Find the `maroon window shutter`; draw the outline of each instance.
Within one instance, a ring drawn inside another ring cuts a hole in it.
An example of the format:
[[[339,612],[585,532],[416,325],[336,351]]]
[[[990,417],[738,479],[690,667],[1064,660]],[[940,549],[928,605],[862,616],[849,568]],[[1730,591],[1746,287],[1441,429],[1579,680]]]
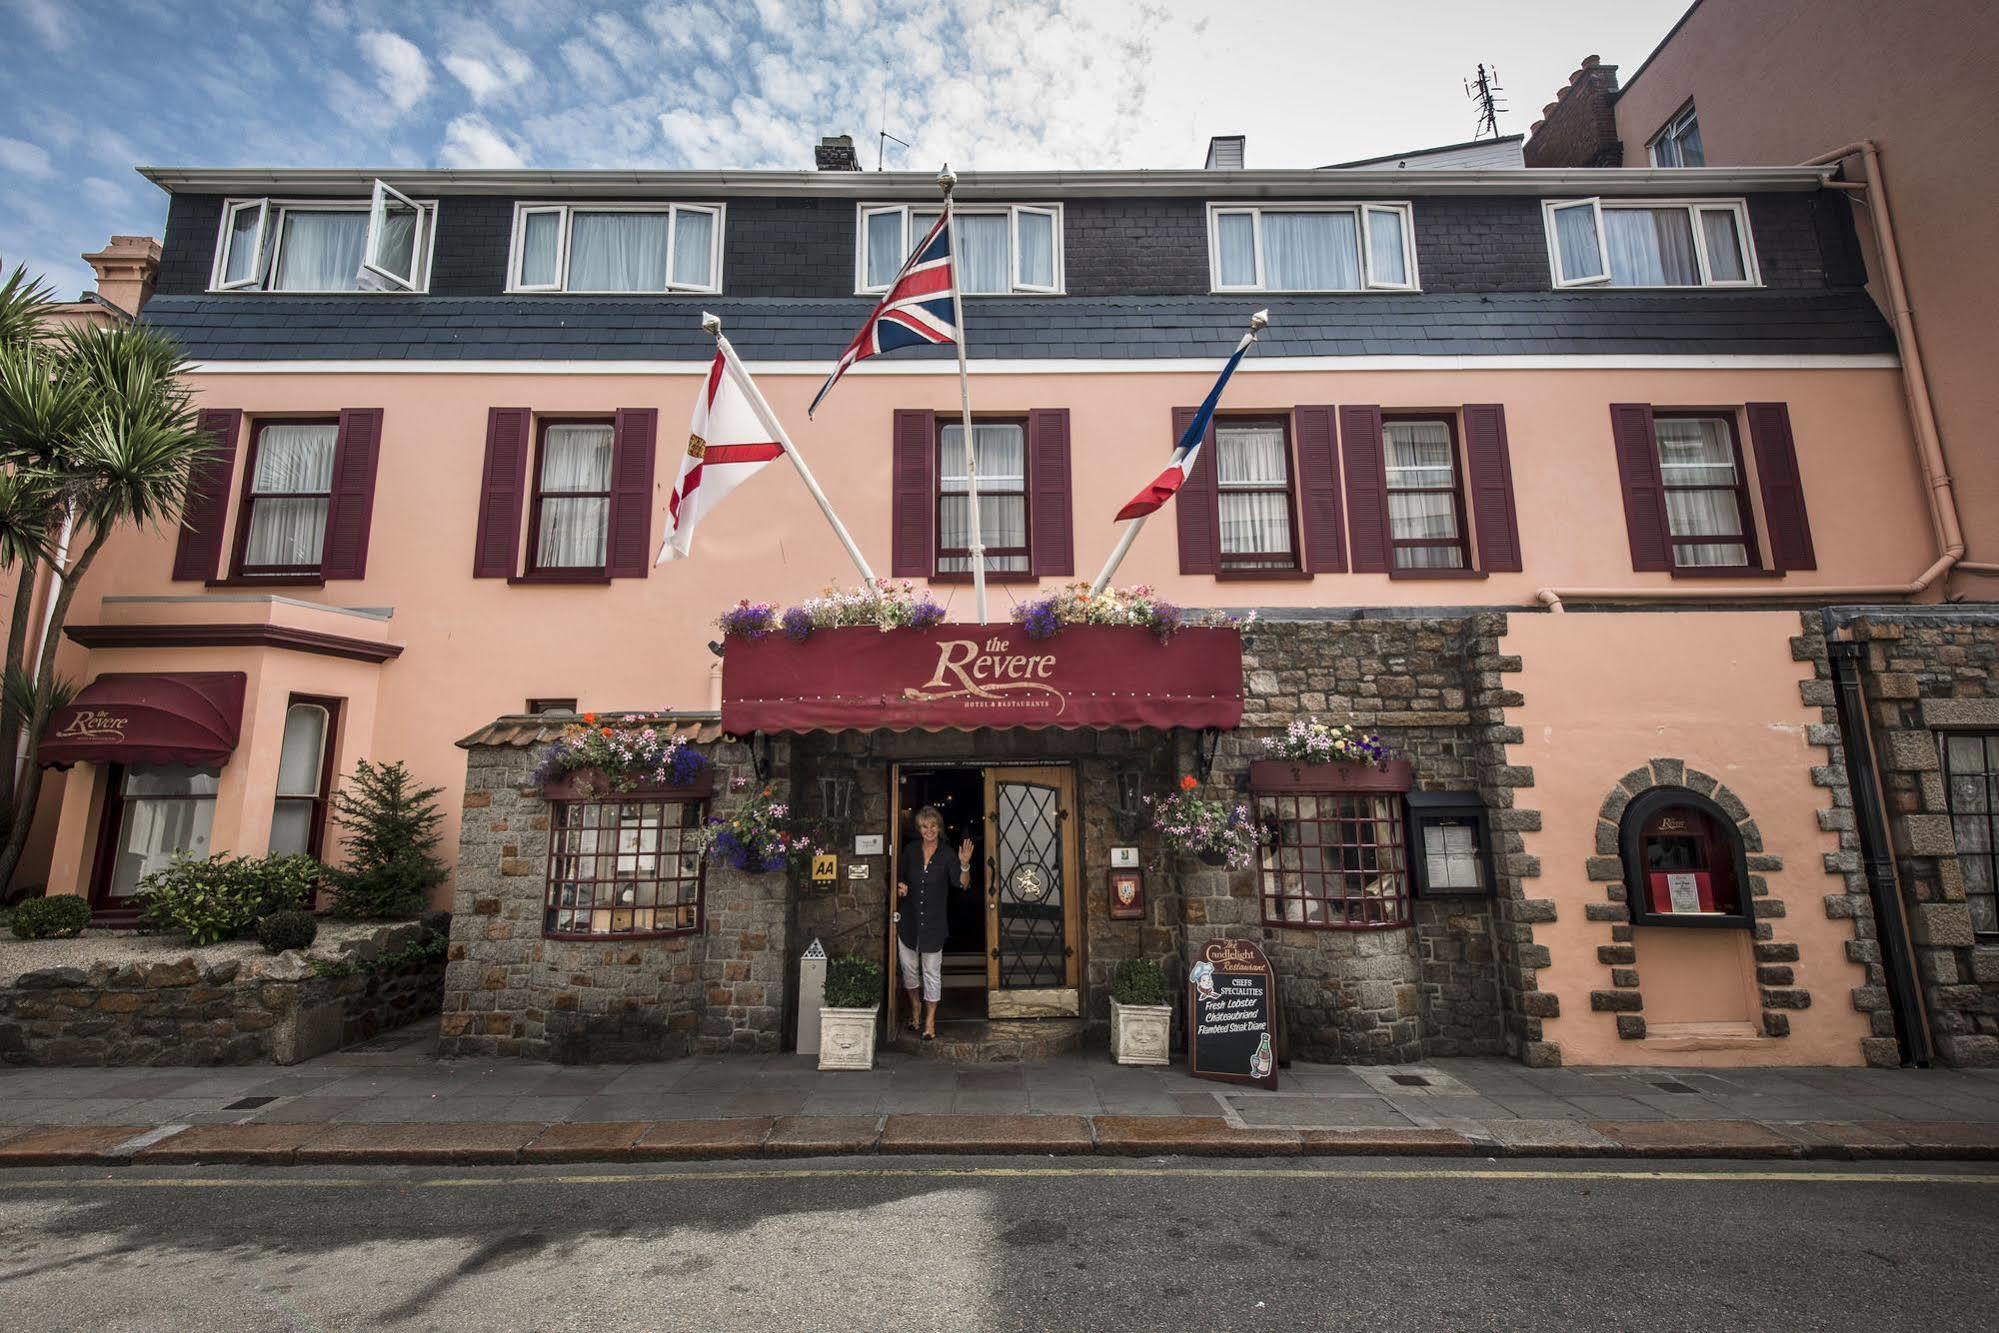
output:
[[[1381,411],[1378,405],[1350,405],[1339,408],[1340,446],[1344,464],[1352,570],[1357,573],[1390,572],[1389,524]]]
[[[198,415],[198,429],[209,440],[209,452],[191,466],[171,578],[176,581],[205,581],[217,576],[236,450],[243,414],[240,409],[203,409]]]
[[[892,576],[900,578],[928,578],[934,573],[933,514],[936,501],[934,485],[936,451],[935,416],[927,410],[897,410],[894,415],[892,445]]]
[[[340,412],[321,575],[327,579],[359,579],[364,578],[382,430],[383,409],[344,409]]]
[[[527,408],[491,408],[489,414],[476,537],[474,578],[511,578],[518,570],[518,549],[533,417]]]
[[[1673,568],[1671,543],[1665,510],[1663,482],[1659,468],[1652,408],[1647,404],[1613,404],[1610,408],[1633,569],[1640,572],[1669,571]]]
[[[645,578],[651,566],[651,528],[658,415],[657,408],[619,409],[615,415],[606,544],[606,574],[612,578]]]
[[[1519,572],[1523,569],[1504,409],[1500,404],[1468,404],[1463,409],[1467,478],[1477,543],[1478,569],[1488,572]]]
[[[1070,418],[1068,409],[1036,409],[1029,413],[1028,444],[1031,497],[1031,572],[1037,576],[1070,576],[1074,574],[1073,530],[1071,484]]]
[[[1794,439],[1786,403],[1749,403],[1745,407],[1755,457],[1767,528],[1773,570],[1816,570],[1815,555],[1797,461]]]
[[[1176,518],[1181,574],[1218,574],[1220,564],[1215,431],[1211,420],[1192,470],[1171,502]],[[1185,407],[1173,409],[1174,444],[1184,435],[1198,413],[1196,408]]]
[[[1294,410],[1303,546],[1308,571],[1315,573],[1343,573],[1347,568],[1335,434],[1335,409],[1331,406],[1299,406]]]

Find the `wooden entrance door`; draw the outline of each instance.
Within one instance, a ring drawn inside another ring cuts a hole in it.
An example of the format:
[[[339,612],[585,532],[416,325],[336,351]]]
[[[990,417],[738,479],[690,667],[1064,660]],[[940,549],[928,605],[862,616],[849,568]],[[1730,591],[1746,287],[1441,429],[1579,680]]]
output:
[[[1080,1016],[1081,879],[1074,771],[1065,767],[992,767],[985,770],[988,975],[988,1015],[993,1018]]]

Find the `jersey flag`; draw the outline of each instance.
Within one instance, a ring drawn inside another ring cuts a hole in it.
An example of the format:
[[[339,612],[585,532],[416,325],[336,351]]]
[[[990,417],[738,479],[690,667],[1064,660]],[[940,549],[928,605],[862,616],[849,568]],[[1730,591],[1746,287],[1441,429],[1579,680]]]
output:
[[[730,492],[785,452],[782,445],[770,438],[743,389],[729,375],[723,353],[718,349],[694,408],[687,448],[669,501],[668,534],[657,563],[690,556],[695,529],[702,516],[712,511]]]

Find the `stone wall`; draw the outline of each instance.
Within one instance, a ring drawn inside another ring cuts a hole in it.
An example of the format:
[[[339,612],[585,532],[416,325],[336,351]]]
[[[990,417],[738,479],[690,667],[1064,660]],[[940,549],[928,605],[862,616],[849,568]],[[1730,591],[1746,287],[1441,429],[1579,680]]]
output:
[[[445,968],[441,959],[320,977],[306,958],[290,953],[273,958],[205,963],[195,955],[159,962],[47,968],[23,973],[0,990],[0,1059],[12,1064],[62,1066],[175,1066],[295,1064],[437,1013]],[[423,936],[420,926],[385,927],[344,955],[355,963],[399,951]]]
[[[443,1054],[515,1056],[570,1062],[652,1060],[702,1052],[779,1050],[791,974],[788,875],[782,871],[753,876],[711,861],[703,874],[704,926],[700,933],[667,937],[578,941],[542,938],[549,847],[549,805],[529,779],[537,757],[531,745],[495,744],[469,748],[464,817],[454,885],[454,920],[445,987],[442,1044]],[[732,778],[758,781],[748,746],[724,740],[706,747],[714,768],[716,792],[709,809],[720,814],[745,797],[730,790]],[[788,790],[789,746],[781,741],[771,745],[769,782],[782,800]]]

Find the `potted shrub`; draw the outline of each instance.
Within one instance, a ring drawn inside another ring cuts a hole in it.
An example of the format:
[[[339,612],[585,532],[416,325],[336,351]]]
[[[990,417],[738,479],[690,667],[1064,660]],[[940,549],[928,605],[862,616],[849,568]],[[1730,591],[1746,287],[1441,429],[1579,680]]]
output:
[[[1130,959],[1119,964],[1111,980],[1111,1052],[1118,1064],[1163,1066],[1170,1063],[1169,1048],[1172,1014],[1166,977],[1155,963],[1145,959]]]
[[[820,1012],[821,1037],[818,1069],[868,1069],[873,1067],[883,979],[880,967],[870,960],[850,955],[831,959],[828,963],[823,1006]]]
[[[1413,768],[1408,760],[1392,758],[1388,745],[1378,737],[1351,726],[1323,724],[1314,717],[1291,723],[1283,735],[1261,739],[1265,757],[1251,762],[1250,784],[1253,790],[1267,792],[1409,791]]]

